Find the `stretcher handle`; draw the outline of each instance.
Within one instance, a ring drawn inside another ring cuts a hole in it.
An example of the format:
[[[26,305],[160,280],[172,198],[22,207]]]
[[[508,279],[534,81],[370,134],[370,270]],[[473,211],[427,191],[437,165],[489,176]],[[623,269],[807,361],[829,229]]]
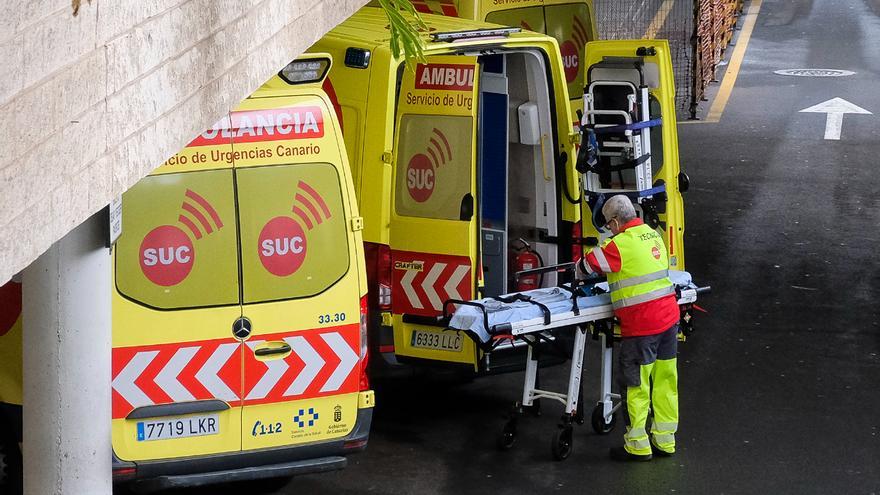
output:
[[[699,287],[695,289],[695,293],[699,295],[700,294],[707,294],[711,293],[711,286],[706,286],[704,287]]]
[[[442,318],[447,320],[451,319],[452,315],[447,309],[450,304],[456,304],[475,307],[479,309],[483,315],[484,327],[488,333],[489,331],[488,313],[484,305],[479,303],[468,301],[453,299],[449,299],[444,302]],[[437,318],[440,320],[441,316]]]
[[[520,277],[554,272],[569,272],[574,273],[576,264],[573,262],[568,262],[559,264],[525,270],[514,273],[514,278],[517,282],[520,278]]]

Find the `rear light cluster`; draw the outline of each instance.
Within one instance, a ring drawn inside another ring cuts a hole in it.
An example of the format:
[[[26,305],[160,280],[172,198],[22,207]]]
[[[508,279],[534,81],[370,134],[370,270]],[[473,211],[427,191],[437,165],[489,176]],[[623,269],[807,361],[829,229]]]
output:
[[[366,391],[370,389],[368,374],[368,363],[369,359],[368,340],[368,309],[367,296],[363,296],[360,301],[360,351],[361,367],[359,385],[359,391]]]
[[[391,252],[388,245],[373,243],[364,243],[367,268],[367,272],[371,302],[380,310],[385,311],[390,311],[392,303],[391,295],[392,281],[392,269]]]

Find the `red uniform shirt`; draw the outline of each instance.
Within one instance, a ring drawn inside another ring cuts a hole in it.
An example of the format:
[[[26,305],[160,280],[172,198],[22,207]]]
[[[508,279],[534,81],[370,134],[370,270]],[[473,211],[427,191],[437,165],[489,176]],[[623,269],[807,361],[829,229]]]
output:
[[[661,298],[615,310],[615,315],[619,320],[622,337],[631,337],[657,334],[667,330],[681,319],[675,293]],[[586,264],[581,263],[582,268],[591,273],[600,273],[619,272],[621,268],[621,255],[613,239],[604,248],[600,247],[593,248],[585,257]],[[620,232],[643,223],[641,219],[635,218],[621,227]]]

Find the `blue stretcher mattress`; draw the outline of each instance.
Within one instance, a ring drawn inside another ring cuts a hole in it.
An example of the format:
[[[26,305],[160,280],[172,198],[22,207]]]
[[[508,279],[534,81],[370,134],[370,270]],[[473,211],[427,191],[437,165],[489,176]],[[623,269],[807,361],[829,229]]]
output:
[[[490,298],[471,301],[484,306],[487,313],[490,328],[500,324],[522,321],[545,316],[540,307],[530,302],[518,301],[507,303]],[[492,337],[490,333],[485,327],[483,311],[479,308],[465,305],[456,305],[456,310],[448,326],[452,329],[465,331],[478,338],[483,343],[489,342]],[[545,305],[552,314],[560,314],[572,311],[571,292],[563,288],[556,287],[530,290],[519,293],[528,296],[534,301]],[[583,309],[611,304],[610,295],[606,293],[595,295],[577,297],[578,308]],[[673,283],[680,288],[696,288],[689,273],[685,271],[670,271],[669,276]],[[608,292],[608,282],[601,282],[592,285],[588,284],[582,288],[585,293],[590,293],[593,286]]]

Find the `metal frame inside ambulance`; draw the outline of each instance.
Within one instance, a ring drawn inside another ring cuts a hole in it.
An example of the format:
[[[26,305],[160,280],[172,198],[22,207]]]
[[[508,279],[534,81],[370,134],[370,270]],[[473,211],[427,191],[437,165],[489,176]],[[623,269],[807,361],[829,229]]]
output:
[[[435,281],[437,274],[418,252],[412,260],[393,257],[402,252],[420,251],[430,258],[435,253],[444,266],[453,263],[442,257],[458,252],[470,258],[468,293],[474,294],[482,277],[484,295],[508,292],[508,243],[521,236],[528,238],[549,264],[568,257],[571,250],[571,227],[579,218],[579,206],[571,198],[577,195],[577,175],[573,168],[573,148],[567,92],[558,49],[551,37],[459,19],[423,14],[429,28],[425,53],[429,64],[473,63],[479,70],[475,86],[478,112],[473,115],[481,129],[475,132],[476,166],[471,171],[478,203],[463,201],[462,215],[452,219],[420,218],[401,213],[400,178],[410,155],[406,133],[386,131],[411,124],[400,120],[407,112],[403,86],[416,77],[407,72],[402,59],[390,56],[384,27],[388,22],[369,6],[329,33],[314,46],[339,58],[346,54],[348,69],[340,67],[328,77],[339,102],[346,142],[359,191],[359,202],[364,216],[368,274],[371,280],[371,343],[374,357],[381,356],[385,364],[441,365],[471,372],[501,371],[497,358],[504,353],[494,353],[491,362],[468,339],[461,339],[461,350],[453,357],[440,351],[423,352],[414,345],[422,334],[456,337],[439,322],[444,294],[428,294],[437,299],[436,310],[420,314],[391,308],[407,298],[415,304],[415,296],[391,290],[400,287],[399,273],[383,278],[382,271],[391,272],[392,256],[395,270],[408,270],[403,279],[410,284],[416,276]],[[394,81],[387,98],[395,113],[380,117],[382,104],[377,97],[363,95],[366,82],[368,95],[384,91],[374,88],[387,69]],[[507,154],[513,163],[532,162],[528,180],[518,182],[517,169],[512,166],[509,180],[531,189],[507,190],[508,175]],[[464,218],[458,231],[468,232],[458,246],[439,232]],[[433,236],[428,247],[414,248],[420,237]],[[383,117],[388,124],[381,139],[377,129]],[[447,117],[437,108],[432,118],[438,122]],[[381,154],[385,168],[371,162]],[[504,111],[487,113],[485,109],[493,106]],[[518,353],[513,365],[522,368]],[[405,238],[398,227],[407,224]],[[545,284],[554,283],[553,277],[546,277]],[[525,125],[521,133],[519,112]],[[384,154],[375,152],[384,143]],[[359,56],[364,67],[356,68]],[[384,364],[374,358],[370,364]],[[530,214],[535,220],[523,221]]]

